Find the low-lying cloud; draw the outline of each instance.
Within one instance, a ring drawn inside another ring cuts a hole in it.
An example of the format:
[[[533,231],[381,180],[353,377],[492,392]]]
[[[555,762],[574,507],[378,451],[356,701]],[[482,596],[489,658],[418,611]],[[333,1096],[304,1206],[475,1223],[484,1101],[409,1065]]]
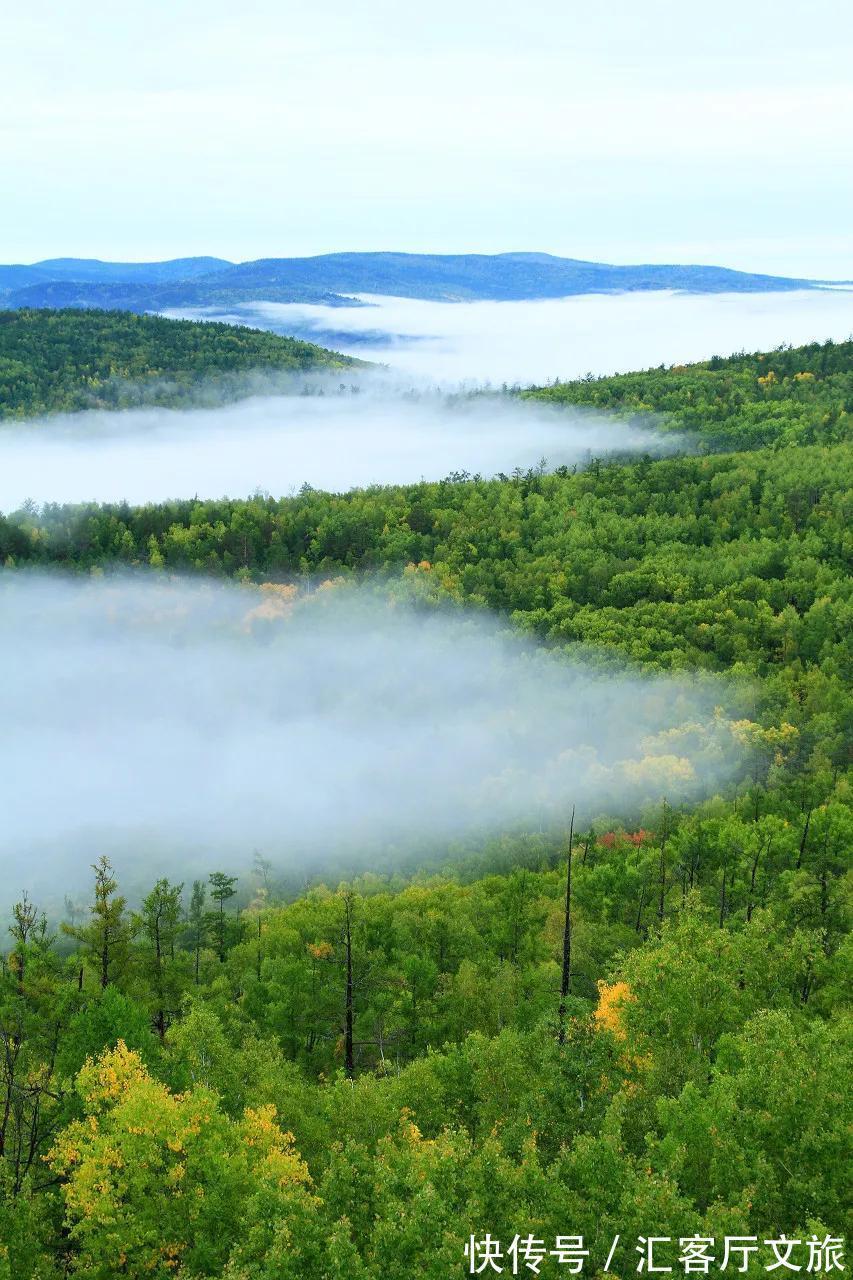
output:
[[[459,398],[428,390],[404,391],[397,381],[370,374],[315,382],[310,394],[255,395],[236,403],[186,410],[151,408],[66,414],[20,425],[0,425],[0,511],[13,511],[28,499],[37,502],[125,501],[140,503],[186,498],[244,497],[259,489],[279,498],[306,484],[328,490],[442,478],[454,470],[490,475],[538,465],[543,457],[550,466],[584,466],[590,457],[613,453],[662,453],[683,447],[683,441],[657,433],[652,423],[627,424],[600,414],[562,411],[547,405],[498,397]]]
[[[714,707],[723,699],[716,680],[613,674],[544,651],[485,616],[425,608],[409,575],[388,590],[331,585],[301,597],[294,588],[238,586],[148,578],[77,580],[10,573],[0,578],[0,698],[3,822],[0,831],[0,877],[7,897],[26,887],[39,895],[78,890],[95,855],[109,853],[128,882],[144,885],[162,872],[183,879],[221,865],[238,869],[259,849],[279,868],[309,870],[348,855],[373,868],[389,849],[436,845],[467,835],[564,821],[574,803],[581,821],[599,813],[630,813],[665,795],[672,801],[713,790],[736,768],[736,751]]]
[[[589,295],[542,301],[451,303],[362,295],[374,305],[333,308],[317,305],[268,303],[245,304],[225,312],[180,312],[266,328],[284,334],[295,334],[369,360],[384,362],[407,376],[437,381],[448,387],[460,383],[541,383],[556,377],[566,380],[591,373],[600,375],[705,359],[738,351],[768,350],[780,345],[848,338],[853,332],[853,290],[794,291],[787,293],[684,294],[658,291]]]

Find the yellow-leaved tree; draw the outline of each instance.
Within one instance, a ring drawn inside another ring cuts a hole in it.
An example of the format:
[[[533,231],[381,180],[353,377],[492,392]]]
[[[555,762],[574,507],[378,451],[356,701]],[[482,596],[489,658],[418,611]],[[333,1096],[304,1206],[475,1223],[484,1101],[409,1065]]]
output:
[[[292,1136],[280,1129],[272,1105],[248,1110],[237,1120],[222,1112],[216,1093],[202,1086],[177,1095],[149,1074],[139,1055],[122,1043],[85,1064],[76,1081],[84,1115],[61,1131],[47,1159],[61,1176],[75,1273],[98,1280],[116,1277],[212,1276],[224,1274],[239,1250],[247,1224],[262,1218],[288,1246],[281,1253],[292,1262],[294,1276],[311,1267],[322,1244],[317,1201],[311,1190],[308,1170],[294,1147]]]

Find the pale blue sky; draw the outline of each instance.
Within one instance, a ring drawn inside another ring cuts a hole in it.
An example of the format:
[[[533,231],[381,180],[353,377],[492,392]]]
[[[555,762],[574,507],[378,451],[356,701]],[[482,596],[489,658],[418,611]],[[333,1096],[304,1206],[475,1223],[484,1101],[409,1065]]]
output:
[[[0,52],[0,261],[27,261],[63,254],[139,260],[208,252],[235,259],[357,249],[480,251],[531,249],[612,261],[702,261],[791,274],[853,278],[853,8],[843,0],[719,0],[714,5],[671,0],[535,0],[527,5],[500,0],[362,1],[154,0],[128,7],[105,0],[11,0]]]

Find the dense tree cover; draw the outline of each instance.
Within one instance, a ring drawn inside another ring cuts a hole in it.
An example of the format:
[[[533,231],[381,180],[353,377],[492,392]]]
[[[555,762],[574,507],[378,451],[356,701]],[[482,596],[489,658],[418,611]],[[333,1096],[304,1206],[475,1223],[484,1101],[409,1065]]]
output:
[[[837,443],[608,466],[577,475],[532,473],[490,482],[468,478],[334,495],[306,491],[293,499],[27,511],[1,522],[5,563],[101,570],[116,565],[289,581],[306,591],[322,578],[372,571],[422,608],[447,599],[501,610],[554,646],[581,643],[605,665],[628,656],[650,667],[726,671],[751,706],[737,727],[746,748],[744,771],[730,792],[678,810],[662,799],[626,825],[605,816],[572,827],[568,795],[564,830],[497,836],[483,849],[454,851],[441,873],[323,878],[296,891],[260,856],[251,875],[218,868],[192,885],[161,879],[129,903],[103,850],[93,850],[93,886],[85,908],[52,926],[25,896],[15,907],[0,976],[0,1278],[93,1277],[363,1280],[466,1274],[465,1242],[490,1232],[506,1249],[515,1236],[583,1235],[588,1275],[601,1276],[614,1236],[622,1240],[609,1274],[636,1275],[639,1236],[673,1237],[656,1259],[680,1274],[679,1238],[849,1236],[850,928],[850,446]],[[748,1272],[761,1275],[772,1258],[761,1243]],[[552,1256],[540,1274],[570,1274]]]
[[[678,812],[661,802],[628,830],[603,818],[572,832],[504,836],[476,853],[460,850],[442,875],[367,876],[292,894],[263,857],[240,881],[220,869],[190,886],[158,880],[131,910],[106,859],[97,860],[88,907],[75,909],[57,937],[26,898],[15,909],[0,985],[0,1186],[0,1275],[47,1280],[61,1275],[277,1278],[464,1274],[467,1237],[582,1234],[598,1275],[615,1234],[627,1242],[617,1264],[632,1275],[637,1236],[838,1236],[847,1228],[844,1073],[849,1072],[850,703],[843,630],[830,628],[819,648],[790,643],[765,650],[762,631],[746,627],[737,648],[714,659],[761,675],[753,718],[740,726],[749,752],[737,793]],[[406,573],[398,585],[428,604],[436,590],[431,569]],[[841,580],[828,577],[822,588],[830,604]]]
[[[257,303],[260,298],[265,302],[302,303],[332,307],[362,304],[323,288],[287,282],[276,283],[269,279],[264,283],[241,285],[230,283],[228,273],[218,272],[209,277],[155,282],[146,282],[141,279],[109,280],[76,280],[66,278],[29,283],[4,291],[0,285],[0,308],[36,308],[118,310],[142,314],[197,308],[219,309]]]
[[[222,324],[172,320],[152,315],[136,315],[126,311],[24,309],[0,311],[0,417],[28,417],[46,413],[108,407],[126,407],[140,403],[177,404],[192,402],[201,394],[224,396],[247,393],[246,377],[259,371],[269,374],[349,367],[354,361],[308,343],[249,328]]]
[[[336,496],[307,489],[294,498],[178,502],[134,508],[124,505],[51,507],[0,518],[0,555],[7,565],[90,568],[114,565],[284,580],[371,570],[395,573],[408,563],[427,589],[513,614],[518,623],[549,639],[616,649],[656,666],[724,668],[736,661],[765,673],[790,660],[821,666],[828,677],[839,670],[835,646],[846,646],[850,630],[851,449],[845,445],[594,467],[583,474],[523,475],[508,481],[465,480],[371,489]]]
[[[161,879],[131,913],[104,859],[98,862],[87,922],[65,927],[80,948],[57,942],[26,898],[15,908],[10,949],[1,972],[0,1274],[17,1277],[91,1276],[369,1277],[464,1274],[463,1247],[470,1231],[497,1236],[582,1234],[598,1272],[615,1233],[628,1242],[621,1266],[633,1273],[633,1241],[640,1235],[838,1236],[846,1227],[844,1126],[851,1047],[844,997],[850,959],[845,875],[853,829],[846,784],[838,775],[814,776],[806,790],[788,768],[756,805],[750,788],[733,801],[712,799],[690,814],[657,813],[657,825],[632,832],[592,828],[565,838],[534,836],[515,842],[513,870],[469,881],[424,876],[402,887],[372,875],[277,906],[268,868],[261,863],[237,908],[220,893],[235,886],[222,872],[191,890]],[[571,953],[563,1026],[556,1015],[566,928],[566,855],[571,846]]]
[[[768,353],[741,354],[725,358],[715,357],[706,362],[612,376],[558,383],[524,393],[528,397],[559,404],[587,405],[623,413],[653,412],[659,414],[661,428],[694,432],[704,441],[722,448],[741,448],[775,444],[831,442],[849,439],[853,417],[853,340],[839,343],[815,343],[797,348],[783,347]]]

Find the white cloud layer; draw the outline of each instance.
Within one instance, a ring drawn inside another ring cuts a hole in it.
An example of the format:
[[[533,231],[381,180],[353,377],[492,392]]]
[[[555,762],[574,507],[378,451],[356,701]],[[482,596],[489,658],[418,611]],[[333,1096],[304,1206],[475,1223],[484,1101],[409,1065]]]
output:
[[[21,426],[0,425],[0,510],[13,511],[28,499],[38,502],[121,501],[136,503],[181,498],[245,497],[259,489],[278,497],[296,491],[303,483],[334,491],[380,483],[402,483],[441,478],[456,470],[489,475],[537,466],[544,457],[550,467],[585,464],[591,456],[615,451],[661,453],[675,450],[683,442],[657,434],[651,426],[623,424],[595,414],[563,412],[544,406],[491,399],[459,401],[425,389],[417,398],[402,393],[400,383],[348,375],[343,392],[333,376],[324,395],[260,395],[221,407],[179,411],[153,408],[63,415]]]
[[[302,604],[267,589],[144,579],[83,582],[6,574],[0,581],[0,721],[0,768],[4,797],[0,847],[0,881],[6,894],[27,887],[41,894],[79,888],[95,855],[110,853],[133,883],[146,882],[163,869],[182,880],[219,864],[244,867],[257,847],[281,867],[310,869],[348,853],[375,868],[388,847],[433,849],[474,829],[486,832],[565,819],[573,802],[582,818],[628,810],[643,801],[713,790],[737,764],[726,732],[709,728],[722,690],[712,679],[615,677],[548,655],[483,616],[437,614],[407,606],[401,586],[394,606],[378,594],[346,588],[319,591]]]
[[[373,298],[371,307],[334,308],[270,303],[248,305],[217,317],[322,339],[363,358],[383,362],[405,375],[446,383],[540,383],[558,376],[563,380],[698,360],[742,350],[767,350],[779,345],[845,339],[853,335],[853,289],[779,293],[687,295],[664,291],[584,296],[533,302],[436,303],[400,298]],[[378,330],[393,335],[389,341],[370,342],[369,334]]]

